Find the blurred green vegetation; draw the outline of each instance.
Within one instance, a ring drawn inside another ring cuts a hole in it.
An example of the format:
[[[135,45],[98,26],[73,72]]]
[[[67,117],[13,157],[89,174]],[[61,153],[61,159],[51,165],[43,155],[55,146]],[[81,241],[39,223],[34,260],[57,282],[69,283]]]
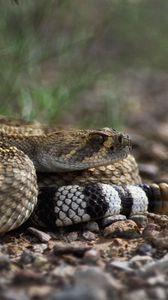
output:
[[[116,0],[87,0],[83,1],[75,0],[71,1],[67,0],[35,0],[19,0],[19,6],[12,0],[0,0],[0,114],[23,118],[29,120],[35,119],[46,122],[61,124],[71,124],[75,126],[110,126],[121,127],[123,120],[123,111],[127,110],[129,102],[126,96],[120,89],[120,85],[117,81],[117,76],[124,70],[132,68],[137,70],[147,68],[168,71],[168,20],[167,16],[168,6],[168,1],[151,0],[147,1]]]

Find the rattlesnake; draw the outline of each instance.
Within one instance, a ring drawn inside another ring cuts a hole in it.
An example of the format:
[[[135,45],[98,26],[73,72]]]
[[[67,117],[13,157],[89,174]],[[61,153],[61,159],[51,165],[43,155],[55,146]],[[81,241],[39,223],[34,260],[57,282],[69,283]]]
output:
[[[89,129],[85,130],[79,129],[52,129],[30,124],[20,124],[20,122],[8,121],[2,119],[0,122],[0,232],[6,232],[19,226],[28,219],[33,212],[32,218],[37,219],[37,223],[44,224],[54,227],[65,226],[96,219],[103,218],[110,215],[116,215],[121,213],[127,216],[131,214],[144,214],[147,210],[167,212],[168,188],[166,184],[154,185],[143,185],[140,178],[137,164],[133,156],[129,153],[131,145],[129,137],[114,130],[108,128],[93,130]]]

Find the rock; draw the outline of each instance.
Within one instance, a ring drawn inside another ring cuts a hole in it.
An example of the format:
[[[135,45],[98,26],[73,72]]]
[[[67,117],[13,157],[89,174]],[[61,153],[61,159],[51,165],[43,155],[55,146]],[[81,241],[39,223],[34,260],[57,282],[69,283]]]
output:
[[[9,270],[11,266],[11,263],[8,255],[2,255],[4,254],[0,255],[0,270]]]
[[[159,236],[157,237],[153,237],[152,242],[152,243],[157,249],[164,250],[168,250],[168,236],[159,237]]]
[[[64,281],[66,281],[67,277],[70,278],[72,278],[74,276],[75,268],[72,266],[62,263],[60,265],[54,268],[51,272],[52,277],[56,278],[61,279],[62,283]]]
[[[13,289],[9,290],[8,292],[8,290],[4,291],[5,292],[0,293],[0,299],[3,300],[28,300],[30,299],[27,294],[26,291],[21,291]]]
[[[168,222],[168,215],[157,214],[149,212],[147,214],[148,218],[152,219],[156,224],[153,225],[159,226],[158,228],[160,228],[160,226],[161,226],[167,226]],[[162,187],[163,185],[165,183],[162,183]]]
[[[93,221],[89,221],[91,222],[87,222],[84,226],[85,229],[92,232],[98,233],[100,231],[98,223]]]
[[[19,264],[24,265],[30,264],[34,262],[35,258],[34,253],[33,253],[29,250],[26,249],[22,254],[19,261]]]
[[[135,222],[131,220],[128,220],[124,221],[120,221],[116,222],[105,228],[103,232],[104,236],[109,238],[110,237],[114,237],[131,238],[135,238],[140,237],[140,233],[138,228]]]
[[[62,292],[57,292],[49,297],[48,300],[86,300],[107,300],[106,293],[104,290],[91,288],[83,287],[76,287],[72,289],[68,289]]]
[[[151,223],[147,225],[144,229],[142,233],[142,235],[145,239],[146,240],[150,241],[154,239],[152,238],[159,236],[160,226],[159,226],[156,224]]]
[[[133,273],[133,271],[131,267],[130,269],[129,262],[130,261],[122,261],[116,260],[114,261],[109,263],[108,266],[108,270],[110,270],[113,274],[114,270],[120,270],[124,271],[128,273]]]
[[[82,235],[85,240],[90,241],[95,240],[97,237],[93,232],[89,231],[85,231]]]
[[[162,287],[158,287],[160,286],[153,288],[149,290],[148,294],[150,295],[150,299],[156,300],[160,299],[158,300],[166,300],[168,299],[166,293],[165,289]]]
[[[71,232],[67,235],[66,239],[67,237],[67,241],[72,242],[72,241],[76,241],[78,238],[78,233],[76,232]]]
[[[84,255],[83,262],[87,264],[95,264],[98,260],[100,257],[100,255],[98,251],[94,249],[89,249],[91,250],[86,251]]]
[[[79,266],[75,274],[75,278],[76,286],[86,287],[97,291],[105,291],[106,296],[110,297],[107,299],[116,299],[118,292],[122,290],[123,286],[112,276],[108,273],[105,272],[99,268],[94,266],[81,266],[80,268]]]
[[[102,219],[99,221],[100,225],[100,227],[104,229],[105,227],[109,226],[115,222],[118,221],[123,221],[127,220],[126,216],[120,214],[118,215],[106,217]]]
[[[147,256],[154,254],[156,251],[155,250],[150,244],[146,243],[143,243],[139,245],[136,250],[136,254],[143,255],[143,256],[145,255],[149,255]]]
[[[47,242],[51,239],[51,236],[48,234],[40,230],[33,227],[29,227],[28,226],[27,231],[32,234],[36,237],[37,237],[39,241],[44,242],[48,243]]]
[[[145,265],[153,262],[153,258],[152,260],[151,256],[146,256],[148,255],[144,256],[137,255],[133,257],[132,257],[130,261],[129,262],[129,266],[134,269],[140,269]]]
[[[139,228],[145,227],[148,223],[148,219],[147,216],[143,215],[139,215],[141,214],[137,215],[134,215],[130,217],[130,220],[132,220],[136,223]]]
[[[60,292],[54,292],[46,299],[49,300],[79,300],[77,299],[84,300],[107,300],[114,299],[119,300],[119,296],[118,293],[122,288],[118,281],[117,281],[113,278],[109,274],[102,271],[97,267],[92,267],[80,266],[82,267],[78,267],[78,269],[75,273],[73,289],[72,287],[64,289],[64,291]]]
[[[151,275],[147,278],[146,279],[146,283],[147,281],[148,285],[152,286],[163,285],[167,283],[167,281],[165,275],[160,273],[159,271],[158,274],[157,272],[155,276],[155,274],[153,275],[149,274]]]
[[[117,258],[122,256],[123,257],[127,256],[128,252],[131,251],[131,248],[134,247],[133,243],[130,243],[128,239],[127,240],[122,238],[113,238],[110,242],[106,251],[106,256],[110,258],[111,261],[111,258]]]
[[[45,283],[45,279],[42,275],[41,273],[38,273],[34,271],[28,270],[21,270],[17,272],[16,272],[14,277],[13,280],[13,284],[17,285],[17,286],[21,285],[30,284],[43,284]]]
[[[156,274],[160,273],[165,274],[165,271],[167,274],[168,266],[168,254],[166,254],[163,258],[157,261],[151,262],[153,263],[148,264],[145,266],[144,267],[143,273],[142,271],[143,276],[148,276],[148,274],[155,273],[153,274],[158,273]]]
[[[44,300],[48,299],[49,295],[50,295],[51,291],[52,288],[50,286],[44,285],[43,286],[39,285],[40,286],[36,285],[31,285],[31,286],[28,290],[29,300],[31,299],[36,300],[34,299],[40,300]]]
[[[38,244],[33,244],[32,248],[35,253],[40,254],[38,253],[42,254],[48,247],[49,246],[45,243],[42,244],[42,243]]]
[[[124,300],[136,300],[134,299],[139,300],[150,300],[152,299],[148,297],[147,292],[143,289],[139,290],[136,290],[125,295]]]
[[[86,247],[72,246],[68,245],[70,244],[58,245],[59,244],[55,245],[53,249],[53,253],[57,256],[68,255],[73,255],[77,257],[83,257],[86,251],[90,250],[92,248],[90,247]]]
[[[47,257],[39,254],[35,256],[35,259],[33,263],[33,267],[37,269],[45,268],[44,267],[45,265],[49,263],[48,262]]]

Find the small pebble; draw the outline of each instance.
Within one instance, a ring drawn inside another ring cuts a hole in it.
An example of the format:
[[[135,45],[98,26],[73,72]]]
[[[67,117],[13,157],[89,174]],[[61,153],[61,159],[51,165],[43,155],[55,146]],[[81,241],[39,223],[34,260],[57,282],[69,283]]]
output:
[[[78,232],[70,232],[66,237],[67,241],[72,242],[77,240],[78,238]]]
[[[159,285],[163,285],[165,284],[167,280],[166,279],[165,274],[158,273],[158,274],[151,276],[149,276],[146,280],[148,284],[152,286]]]
[[[9,270],[10,268],[10,263],[11,265],[10,260],[8,256],[9,255],[2,255],[4,254],[0,255],[0,270]]]
[[[42,254],[48,247],[49,246],[45,243],[42,244],[42,243],[38,244],[33,244],[32,248],[34,251],[34,252]]]
[[[85,231],[85,233],[84,231],[82,235],[85,240],[90,241],[95,240],[97,236],[92,232],[90,231]]]
[[[165,274],[165,271],[167,274],[168,266],[168,255],[167,253],[164,257],[159,260],[155,261],[151,264],[147,264],[144,268],[144,272],[142,272],[146,275],[145,276],[151,275],[151,273],[158,273],[156,274],[160,273]]]
[[[156,224],[151,223],[147,225],[144,229],[142,233],[142,235],[145,239],[150,241],[151,240],[155,237],[159,236],[160,226],[159,226]]]
[[[51,238],[52,237],[48,234],[40,230],[33,227],[29,227],[28,226],[27,231],[32,234],[37,238],[38,238],[39,241],[44,242],[48,242]]]
[[[141,228],[147,226],[148,222],[148,220],[147,216],[143,215],[134,215],[129,218],[134,221],[137,225],[140,229]]]
[[[141,269],[142,266],[143,268],[143,266],[152,262],[153,262],[153,258],[152,260],[151,256],[146,256],[148,255],[143,256],[139,255],[135,255],[137,256],[132,257],[129,262],[129,266],[134,269]]]
[[[98,233],[100,231],[98,223],[93,221],[89,221],[91,222],[87,222],[84,226],[85,229],[92,232]]]
[[[100,257],[99,253],[98,251],[94,249],[89,249],[91,250],[86,251],[84,255],[83,262],[86,263],[91,264],[95,264],[98,260]]]
[[[152,242],[152,243],[157,249],[164,250],[168,250],[168,236],[165,236],[161,237],[153,237]]]
[[[107,267],[110,272],[111,270],[112,274],[114,270],[120,270],[130,273],[134,272],[133,271],[131,267],[130,269],[129,262],[127,261],[122,261],[116,260],[114,261],[109,263]]]
[[[25,265],[30,264],[34,262],[35,258],[34,254],[29,250],[24,250],[26,251],[23,251],[21,256],[19,262],[21,265]]]
[[[36,285],[31,285],[28,291],[29,299],[30,300],[30,299],[37,300],[41,300],[41,299],[45,300],[45,299],[49,300],[50,298],[47,296],[51,293],[51,289],[52,289],[50,286],[44,285],[45,286],[39,285],[40,286]]]
[[[74,280],[75,280],[77,288],[78,287],[87,287],[87,289],[91,289],[93,291],[99,291],[104,290],[108,296],[110,298],[104,298],[107,299],[116,299],[116,298],[118,291],[121,291],[123,287],[121,283],[110,274],[102,270],[99,267],[95,266],[85,265],[78,267],[78,268],[75,274]],[[91,299],[93,298],[88,298]]]
[[[135,222],[131,220],[128,220],[124,221],[120,221],[116,222],[105,228],[103,232],[105,237],[114,237],[131,238],[136,238],[140,237],[139,229],[138,228]]]
[[[13,284],[17,285],[21,285],[26,283],[33,284],[43,284],[45,283],[45,279],[42,275],[41,273],[37,273],[31,270],[21,270],[16,273],[15,274],[14,278],[13,279]]]
[[[99,221],[100,225],[100,227],[104,229],[104,228],[109,226],[115,222],[119,221],[123,221],[127,220],[126,216],[120,214],[118,215],[106,217],[102,219]]]
[[[67,245],[63,244],[65,245],[55,245],[53,249],[53,251],[56,256],[69,255],[73,255],[77,257],[83,257],[86,251],[90,250],[92,248],[88,247],[84,247],[70,246],[69,244]]]
[[[147,292],[143,289],[139,289],[141,290],[136,290],[125,295],[124,300],[136,300],[134,299],[139,300],[150,300],[152,299],[148,297]]]
[[[107,300],[106,293],[103,289],[97,288],[96,289],[89,287],[90,288],[80,286],[76,286],[72,288],[74,289],[68,289],[61,292],[57,292],[52,294],[49,299],[52,300],[91,300]]]
[[[158,300],[166,300],[168,299],[167,295],[166,290],[162,287],[157,286],[157,287],[150,289],[149,293],[148,294],[150,295],[150,299],[156,300],[160,299]]]
[[[136,253],[140,255],[151,255],[155,253],[155,249],[149,244],[148,243],[144,243],[140,245],[139,245],[137,249],[136,248]]]
[[[0,299],[3,300],[30,300],[30,299],[27,294],[26,291],[20,290],[11,289],[9,290],[7,292],[7,290],[1,293],[0,295]]]
[[[72,278],[73,275],[74,277],[75,268],[72,266],[62,263],[60,265],[56,267],[51,271],[51,275],[60,279],[62,278],[66,278],[67,277]]]

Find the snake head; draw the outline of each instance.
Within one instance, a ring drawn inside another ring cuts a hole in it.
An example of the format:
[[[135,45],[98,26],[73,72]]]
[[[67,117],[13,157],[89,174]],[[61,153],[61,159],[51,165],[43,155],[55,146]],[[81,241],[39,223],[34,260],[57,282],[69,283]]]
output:
[[[130,151],[131,146],[131,142],[129,137],[113,129],[107,128],[97,129],[93,130],[89,129],[83,130],[81,129],[61,130],[53,132],[47,135],[38,146],[34,154],[34,164],[38,171],[53,172],[61,172],[78,170],[82,170],[90,168],[98,167],[98,166],[111,164],[116,161],[121,160],[127,156]]]

